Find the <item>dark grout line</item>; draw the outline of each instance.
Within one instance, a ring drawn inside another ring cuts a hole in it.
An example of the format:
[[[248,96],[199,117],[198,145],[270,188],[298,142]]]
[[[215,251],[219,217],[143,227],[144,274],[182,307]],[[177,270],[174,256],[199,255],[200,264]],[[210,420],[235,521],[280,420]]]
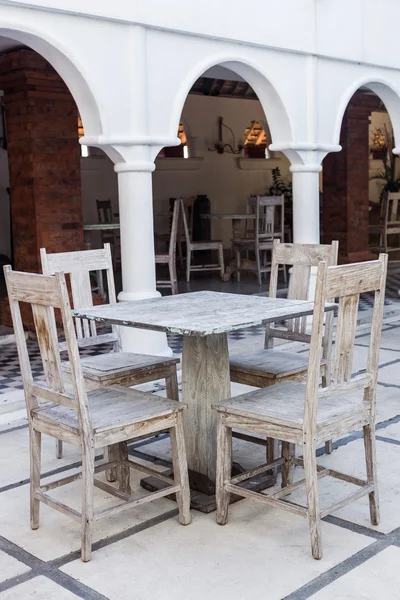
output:
[[[379,441],[391,444],[400,446],[400,441],[390,438],[382,436],[376,435],[376,440]]]
[[[385,538],[376,541],[340,563],[314,579],[292,593],[291,593],[280,600],[306,600],[335,581],[364,563],[388,547],[391,543],[389,539]],[[311,556],[309,560],[314,560]]]
[[[350,531],[355,533],[369,537],[375,540],[385,539],[386,536],[387,535],[377,530],[351,522],[341,518],[334,515],[328,515],[321,520],[329,523]]]
[[[28,424],[25,424],[23,425],[12,427],[8,429],[0,430],[0,435],[6,434],[9,433],[23,429],[27,429],[29,427]]]
[[[73,463],[42,473],[41,474],[41,480],[51,476],[65,472],[72,469],[80,468],[82,465],[81,461],[76,461],[78,462]],[[29,478],[13,483],[7,485],[0,488],[0,493],[6,492],[13,489],[17,488],[30,483],[30,479]],[[95,457],[96,461],[103,459],[103,455],[99,455]]]
[[[67,574],[58,569],[75,560],[80,560],[80,550],[74,551],[50,561],[46,562],[23,549],[14,543],[0,535],[0,550],[29,567],[31,570],[21,575],[16,576],[0,583],[0,593],[41,575],[48,578],[69,591],[86,600],[108,600],[106,597]],[[93,543],[92,550],[94,552],[155,526],[177,516],[179,513],[178,507],[143,522],[125,530]]]
[[[379,385],[386,388],[400,389],[400,385],[394,384],[390,384],[378,381],[377,384],[378,385]]]

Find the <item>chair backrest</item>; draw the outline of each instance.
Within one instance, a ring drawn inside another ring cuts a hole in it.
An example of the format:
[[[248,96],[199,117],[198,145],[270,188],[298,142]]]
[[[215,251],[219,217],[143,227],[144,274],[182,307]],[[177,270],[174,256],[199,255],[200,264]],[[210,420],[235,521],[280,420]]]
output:
[[[330,266],[337,266],[338,252],[338,242],[334,241],[330,244],[325,245],[319,244],[308,244],[282,243],[276,239],[273,246],[269,292],[269,297],[277,297],[278,268],[283,265],[292,267],[287,298],[297,300],[307,300],[309,293],[311,269],[316,268],[321,261],[325,261]],[[275,329],[270,326],[266,331],[266,347],[273,348],[273,338],[276,337],[301,341],[298,334],[302,336],[304,341],[309,341],[309,336],[306,336],[307,316],[288,320],[284,334],[281,329]]]
[[[248,200],[248,205],[256,216],[255,223],[255,236],[256,242],[268,238],[273,239],[273,236],[279,234],[282,240],[284,239],[284,195],[279,196],[250,196]],[[276,221],[277,211],[279,211],[279,231],[276,230]]]
[[[193,225],[193,217],[194,203],[194,199],[185,199],[181,198],[179,201],[182,215],[183,232],[187,246],[192,242]],[[180,238],[180,232],[179,234],[179,240]]]
[[[99,223],[112,223],[113,221],[112,214],[112,210],[111,199],[105,200],[96,200],[98,219]]]
[[[91,271],[106,271],[109,303],[114,305],[117,301],[116,296],[110,244],[104,244],[104,248],[100,249],[48,254],[44,248],[40,249],[43,274],[52,275],[60,271],[69,276],[73,305],[75,309],[93,306],[93,300],[90,277]],[[119,330],[117,326],[112,326],[112,333],[98,335],[95,322],[84,319],[74,318],[79,346],[84,347],[110,342],[114,342],[114,348],[117,352],[121,347]],[[65,349],[65,344],[60,344],[61,349]]]
[[[80,425],[85,434],[90,435],[92,430],[86,392],[81,368],[78,349],[64,273],[57,273],[52,276],[17,272],[12,270],[10,266],[4,266],[4,272],[20,364],[28,415],[30,420],[32,410],[38,407],[40,399],[61,404],[77,411]],[[34,380],[21,317],[20,302],[28,303],[32,309],[37,337],[44,370],[45,384]],[[54,312],[55,308],[60,310],[72,375],[73,394],[67,393],[64,388]]]
[[[379,361],[379,356],[387,267],[387,254],[381,254],[378,260],[361,263],[329,267],[326,262],[321,262],[318,267],[311,339],[309,365],[307,378],[304,423],[308,436],[314,436],[316,425],[316,413],[319,398],[337,393],[342,396],[353,395],[358,392],[363,394],[364,400],[370,403],[373,417],[375,413],[376,389]],[[371,328],[371,334],[366,366],[365,374],[351,378],[359,299],[360,294],[374,291],[374,301]],[[320,365],[324,319],[324,309],[326,301],[331,298],[338,299],[338,309],[335,344],[330,386],[319,391]]]
[[[169,256],[173,259],[176,255],[176,248],[179,222],[180,204],[180,200],[176,199],[174,201],[171,228],[170,234],[169,251]]]
[[[398,221],[398,209],[400,198],[400,193],[388,192],[384,200],[384,213],[385,225],[387,226],[394,222]]]

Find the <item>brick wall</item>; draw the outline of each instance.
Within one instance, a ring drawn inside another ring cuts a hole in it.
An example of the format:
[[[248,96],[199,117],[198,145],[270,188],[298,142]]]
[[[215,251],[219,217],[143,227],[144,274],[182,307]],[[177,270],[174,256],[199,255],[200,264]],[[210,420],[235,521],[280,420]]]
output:
[[[71,251],[83,249],[83,230],[80,159],[77,124],[77,108],[73,98],[62,80],[48,62],[32,50],[24,49],[0,54],[0,89],[4,90],[4,102],[9,164],[14,263],[16,270],[40,272],[39,249],[44,246],[49,252]],[[2,310],[2,322],[8,322],[7,310]]]
[[[377,96],[368,94],[356,93],[348,105],[343,120],[340,139],[342,149],[340,153],[329,153],[323,162],[323,200],[321,230],[323,243],[329,243],[335,239],[339,241],[339,256],[341,262],[354,262],[360,260],[370,260],[372,256],[368,249],[369,241],[369,204],[368,200],[369,190],[369,118],[372,111],[382,109],[382,104]]]

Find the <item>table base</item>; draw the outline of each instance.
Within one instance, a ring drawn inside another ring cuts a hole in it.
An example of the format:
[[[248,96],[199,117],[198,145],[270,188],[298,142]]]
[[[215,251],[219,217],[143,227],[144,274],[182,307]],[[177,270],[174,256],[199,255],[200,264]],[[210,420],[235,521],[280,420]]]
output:
[[[202,474],[189,470],[189,479],[191,491],[191,508],[203,513],[210,513],[216,511],[215,485],[208,477]],[[277,479],[276,476],[263,473],[239,484],[244,488],[255,492],[259,492],[275,485]],[[154,477],[150,476],[142,479],[140,483],[143,488],[152,492],[161,490],[168,486],[168,484]],[[232,470],[232,475],[236,475],[244,471],[242,467],[234,462]],[[230,504],[243,499],[241,496],[230,494]],[[172,500],[176,500],[176,495],[172,494],[166,497]],[[173,477],[173,472],[170,470],[164,474]]]

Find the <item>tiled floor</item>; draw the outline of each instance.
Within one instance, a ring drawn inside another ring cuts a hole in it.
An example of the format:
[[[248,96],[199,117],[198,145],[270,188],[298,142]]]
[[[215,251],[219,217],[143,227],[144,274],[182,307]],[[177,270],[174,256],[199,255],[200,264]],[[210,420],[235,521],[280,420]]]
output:
[[[205,600],[245,600],[256,597],[272,600],[300,600],[311,598],[318,600],[398,600],[400,596],[400,468],[400,317],[386,318],[382,337],[378,391],[377,448],[381,511],[380,526],[370,525],[367,498],[363,499],[325,518],[322,526],[324,553],[322,561],[313,560],[310,553],[307,521],[300,517],[246,500],[231,506],[229,522],[224,528],[215,524],[215,514],[205,515],[194,512],[192,525],[183,528],[178,522],[176,504],[164,498],[98,522],[95,527],[93,561],[84,565],[79,558],[79,524],[42,504],[40,528],[31,532],[29,525],[29,482],[28,427],[23,413],[0,414],[0,600],[71,600],[75,598],[121,600]],[[333,454],[328,456],[320,452],[319,462],[360,477],[364,474],[363,442],[357,433],[335,442]],[[55,459],[53,439],[43,437],[43,479],[49,480],[60,472],[73,473],[79,466],[79,452],[66,444],[63,460]],[[139,460],[149,461],[160,470],[170,463],[169,436],[162,436],[156,440],[138,442],[130,446],[130,452]],[[263,449],[235,439],[234,455],[246,468],[263,462]],[[368,324],[358,330],[353,372],[365,369]],[[321,481],[321,505],[346,493],[347,484],[327,479]],[[230,352],[262,344],[263,331],[255,330],[240,339],[230,337]],[[56,490],[61,500],[73,506],[79,506],[80,482]],[[106,494],[96,489],[96,507],[107,506],[111,500]],[[6,367],[8,374],[17,367],[10,347]],[[139,476],[133,476],[133,488],[139,490]],[[233,394],[240,393],[245,386],[233,385]],[[302,493],[293,493],[293,500],[302,502]],[[147,389],[155,389],[162,394],[162,386],[147,385]],[[30,352],[37,352],[36,345],[29,341]]]

